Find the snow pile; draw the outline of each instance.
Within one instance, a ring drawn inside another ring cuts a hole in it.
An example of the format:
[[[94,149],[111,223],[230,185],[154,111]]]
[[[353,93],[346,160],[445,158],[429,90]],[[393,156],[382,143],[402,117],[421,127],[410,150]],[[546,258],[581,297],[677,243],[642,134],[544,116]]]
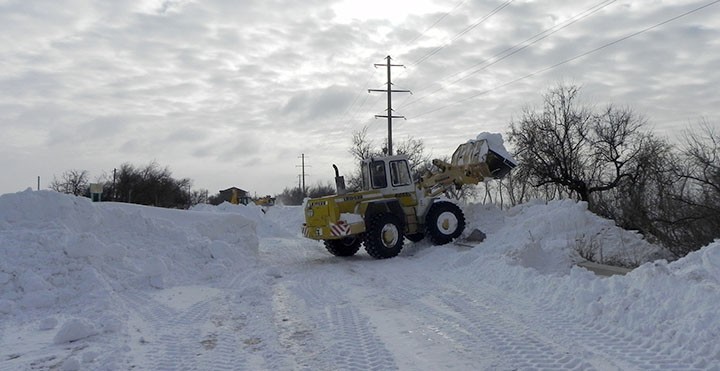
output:
[[[682,277],[687,280],[704,284],[708,283],[716,286],[720,286],[720,240],[716,240],[715,242],[700,250],[689,254],[682,259],[672,263],[668,266],[668,270],[678,277]]]
[[[522,325],[532,327],[536,320],[560,332],[588,331],[564,338],[560,345],[582,341],[581,350],[599,345],[598,353],[588,353],[588,359],[619,346],[615,341],[624,339],[638,347],[625,358],[640,357],[646,349],[697,369],[715,369],[720,359],[720,322],[715,315],[720,298],[720,240],[673,263],[656,259],[664,253],[634,233],[617,228],[612,222],[588,212],[586,203],[570,201],[532,202],[505,211],[491,205],[466,205],[467,235],[476,227],[487,234],[487,239],[471,248],[456,245],[432,246],[427,242],[409,243],[398,258],[376,261],[363,252],[346,260],[329,255],[320,243],[303,238],[299,232],[304,218],[302,207],[240,205],[200,206],[187,211],[114,203],[92,203],[88,199],[31,190],[0,196],[0,348],[5,349],[0,361],[0,369],[18,369],[20,365],[44,364],[46,369],[177,369],[206,352],[221,363],[196,363],[212,370],[263,354],[269,360],[287,352],[287,339],[312,340],[308,346],[329,348],[343,342],[358,347],[356,331],[339,332],[331,325],[298,330],[293,326],[302,319],[337,318],[338,325],[367,323],[366,334],[390,325],[387,350],[409,338],[408,323],[428,323],[440,327],[423,335],[454,331],[456,314],[462,325],[484,320],[495,312],[475,313],[489,297],[502,306],[502,297],[511,296],[518,315],[529,318]],[[575,265],[582,249],[606,260],[643,264],[625,276],[601,277]],[[399,364],[410,365],[418,359],[401,351],[389,355]],[[448,368],[462,369],[466,363],[456,363],[446,354],[436,353]],[[470,330],[462,330],[447,344],[452,353]],[[513,334],[514,326],[500,330],[522,340],[542,330]],[[418,318],[408,322],[388,320],[389,307],[401,318]],[[295,362],[290,358],[285,368],[305,368],[305,359]],[[596,333],[612,343],[592,343]],[[461,307],[453,307],[458,292],[464,296]],[[583,358],[583,352],[568,347],[568,353]],[[487,331],[470,334],[484,342]],[[261,369],[284,369],[271,362]],[[237,356],[236,362],[223,363],[226,356]],[[365,359],[367,353],[359,352],[358,359]],[[333,343],[321,343],[325,336]]]
[[[104,318],[97,327],[113,328],[118,318],[115,295],[127,289],[156,289],[191,283],[209,282],[229,273],[235,273],[256,265],[258,245],[255,222],[241,215],[182,211],[113,203],[92,203],[89,199],[64,195],[48,191],[28,191],[0,196],[0,314],[19,314],[35,310],[51,312],[53,308],[70,308],[70,314],[96,319]],[[69,333],[88,333],[88,329],[71,326]],[[69,337],[58,334],[60,340]]]
[[[684,258],[669,264],[663,260],[647,263],[624,276],[614,276],[603,280],[580,268],[574,267],[570,275],[557,279],[549,277],[536,279],[535,284],[529,284],[526,289],[529,295],[548,305],[559,308],[577,321],[585,321],[601,328],[607,323],[615,324],[631,332],[654,338],[662,347],[662,353],[673,354],[685,364],[694,364],[702,369],[717,363],[720,352],[720,343],[716,342],[720,334],[720,324],[716,316],[720,287],[720,243],[716,242]],[[706,358],[698,358],[689,354],[701,354]],[[506,281],[505,286],[510,287],[512,282]]]
[[[672,263],[654,258],[665,255],[663,250],[644,241],[638,234],[615,227],[612,222],[599,217],[587,211],[585,203],[566,200],[547,203],[538,202],[522,205],[505,212],[492,206],[474,205],[467,208],[468,227],[481,229],[488,234],[487,240],[450,261],[456,270],[455,274],[467,274],[506,290],[522,295],[562,316],[603,331],[609,323],[642,335],[661,339],[662,351],[668,354],[676,354],[681,363],[706,368],[715,364],[720,356],[720,324],[715,315],[720,297],[720,240]],[[576,251],[577,246],[589,243],[603,251],[604,256],[611,260],[645,264],[626,275],[601,278],[590,272],[573,264],[580,259]],[[697,353],[707,357],[697,359]]]
[[[246,205],[241,204],[237,205],[226,202],[216,206],[205,204],[197,205],[192,207],[190,211],[200,211],[212,213],[220,213],[237,214],[242,216],[255,222],[258,237],[290,237],[299,235],[300,226],[304,220],[301,212],[299,206],[284,206],[278,205],[270,207],[262,207],[254,204]]]
[[[580,250],[592,254],[601,262],[618,263],[625,265],[637,265],[663,257],[667,257],[667,253],[662,249],[645,241],[638,233],[621,229],[614,225],[613,221],[602,218],[588,211],[586,203],[569,200],[547,202],[537,201],[516,206],[505,212],[492,205],[470,205],[466,210],[468,227],[466,233],[474,228],[478,228],[489,236],[482,248],[503,253],[517,264],[535,269],[545,273],[558,273],[567,274],[576,262],[584,260],[579,254]]]

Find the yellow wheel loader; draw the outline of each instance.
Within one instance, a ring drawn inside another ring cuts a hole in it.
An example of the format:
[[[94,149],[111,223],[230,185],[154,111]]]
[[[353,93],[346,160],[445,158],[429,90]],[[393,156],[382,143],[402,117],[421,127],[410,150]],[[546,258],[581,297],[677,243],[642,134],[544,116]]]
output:
[[[424,174],[418,181],[413,181],[407,157],[402,155],[365,159],[361,164],[362,190],[355,192],[347,192],[338,168],[334,165],[337,189],[336,195],[307,199],[304,203],[305,222],[302,227],[303,235],[308,238],[323,241],[326,248],[331,254],[342,257],[351,256],[358,252],[362,243],[369,255],[380,260],[397,256],[403,248],[405,238],[416,243],[426,237],[434,244],[440,245],[448,243],[460,236],[465,228],[464,214],[456,204],[442,196],[451,194],[466,184],[476,184],[486,179],[501,179],[516,166],[515,161],[504,147],[500,135],[483,133],[476,139],[460,145],[454,153],[450,163],[436,159],[432,162],[438,170]]]

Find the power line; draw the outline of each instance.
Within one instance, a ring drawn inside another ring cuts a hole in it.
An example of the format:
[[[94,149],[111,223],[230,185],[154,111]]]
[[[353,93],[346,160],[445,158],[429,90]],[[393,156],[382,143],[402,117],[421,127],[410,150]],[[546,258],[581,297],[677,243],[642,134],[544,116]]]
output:
[[[372,70],[367,80],[363,86],[361,91],[356,94],[353,100],[350,105],[343,114],[343,118],[349,116],[346,122],[348,124],[355,119],[357,115],[362,109],[367,101],[368,95],[363,93],[368,87],[371,80],[377,72],[377,70]],[[356,103],[361,95],[365,95],[361,102],[359,107],[355,111],[352,115],[351,113]]]
[[[355,119],[357,115],[362,109],[367,102],[368,98],[366,94],[359,106],[356,110],[354,114],[350,114],[359,98],[360,94],[366,90],[368,86],[370,81],[374,75],[375,70],[370,75],[368,79],[361,90],[354,98],[347,110],[341,115],[344,117],[350,116],[346,121],[348,124]],[[413,43],[418,40],[450,14],[466,2],[468,0],[460,0],[453,8],[446,12],[441,16],[420,34],[405,44],[407,48],[407,46]],[[373,106],[374,107],[380,100],[378,98]],[[344,119],[341,121],[345,121]]]
[[[447,41],[442,45],[427,53],[416,60],[415,62],[411,63],[411,67],[417,66],[424,62],[441,51],[441,50],[450,45],[458,39],[488,19],[502,10],[506,7],[510,5],[514,0],[508,0],[503,3],[495,8],[488,14],[478,19],[477,21],[470,25],[454,36],[451,40]],[[448,14],[463,3],[461,3],[446,14]],[[402,107],[407,106],[404,104],[408,98],[403,101]]]
[[[406,43],[406,46],[412,44],[423,36],[445,18],[452,12],[458,8],[467,1],[463,0],[458,3],[449,11],[445,13],[439,18],[430,26],[426,29],[419,35],[410,41]]]
[[[464,4],[468,0],[462,0],[456,4],[453,8],[446,12],[441,16],[431,25],[422,32],[422,33],[411,40],[404,45],[405,49],[409,49],[410,45],[418,40],[437,25],[450,14]],[[402,74],[405,70],[401,71],[401,75]]]
[[[419,58],[410,65],[416,66],[422,63],[430,58],[446,47],[450,45],[455,41],[476,27],[484,22],[488,19],[495,14],[499,12],[506,7],[510,5],[514,0],[508,0],[494,9],[488,14],[484,16],[479,19],[474,23],[467,27],[457,34],[449,41],[445,42],[444,44]]]
[[[520,81],[543,73],[560,66],[594,53],[621,42],[657,28],[666,24],[694,13],[720,2],[720,0],[716,0],[711,2],[651,26],[636,32],[632,33],[596,48],[585,52],[542,69],[510,81],[506,83],[481,92],[467,97],[453,103],[423,113],[415,116],[417,118],[436,112],[477,97],[508,86]]]
[[[359,107],[356,109],[354,114],[350,114],[355,106],[361,94],[366,91],[370,81],[377,71],[375,70],[371,72],[371,73],[366,82],[362,88],[354,98],[350,105],[342,115],[344,117],[351,116],[345,121],[349,124],[352,120],[353,121],[359,112],[361,111],[368,99],[368,95],[366,93]],[[413,43],[425,35],[428,31],[432,29],[450,14],[466,2],[468,0],[462,0],[453,7],[453,8],[446,12],[422,32],[422,33],[406,43],[406,47],[407,46]]]
[[[473,68],[480,65],[485,64],[483,67],[471,72],[464,76],[451,82],[447,85],[441,87],[410,102],[399,106],[402,108],[412,105],[447,88],[461,81],[465,80],[471,76],[488,68],[506,59],[560,31],[581,20],[598,12],[618,0],[605,0],[575,15],[564,22],[546,29],[539,33],[519,43],[473,65],[463,70],[450,75],[440,80],[438,83],[468,71]],[[419,91],[427,89],[427,87],[419,89]]]

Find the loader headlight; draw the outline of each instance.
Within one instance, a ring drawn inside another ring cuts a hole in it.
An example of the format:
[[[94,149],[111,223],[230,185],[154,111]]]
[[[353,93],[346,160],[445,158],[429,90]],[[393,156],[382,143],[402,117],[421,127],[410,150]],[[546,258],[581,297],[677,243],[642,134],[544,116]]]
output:
[[[306,216],[311,217],[315,216],[314,215],[314,213],[313,209],[307,209],[306,212]]]

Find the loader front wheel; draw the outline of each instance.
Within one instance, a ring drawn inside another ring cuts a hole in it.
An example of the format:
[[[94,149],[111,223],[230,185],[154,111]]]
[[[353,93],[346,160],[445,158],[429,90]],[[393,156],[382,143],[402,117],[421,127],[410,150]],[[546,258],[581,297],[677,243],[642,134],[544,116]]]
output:
[[[465,227],[465,218],[461,209],[453,203],[445,201],[441,201],[433,204],[428,212],[426,216],[426,228],[428,236],[432,243],[438,245],[446,244],[450,242],[461,235]]]
[[[381,213],[372,216],[368,223],[364,241],[365,249],[369,255],[377,259],[384,259],[397,256],[403,248],[404,239],[403,232],[403,226],[401,222],[395,215],[387,213]]]
[[[324,240],[324,244],[327,250],[332,254],[336,256],[343,257],[347,257],[355,255],[359,250],[360,246],[362,242],[361,238],[354,236],[341,239],[333,240]]]

